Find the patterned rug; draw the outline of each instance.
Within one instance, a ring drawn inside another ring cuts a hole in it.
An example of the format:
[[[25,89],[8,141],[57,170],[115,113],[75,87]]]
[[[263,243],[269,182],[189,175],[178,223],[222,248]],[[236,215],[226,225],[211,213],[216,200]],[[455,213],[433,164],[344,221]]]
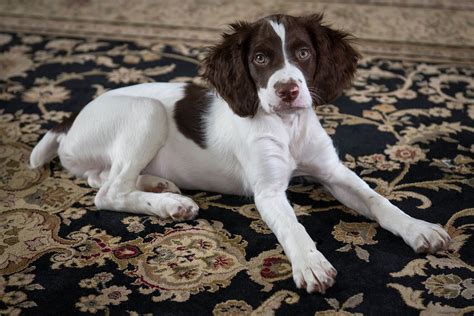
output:
[[[448,251],[428,256],[415,254],[402,240],[343,206],[319,186],[295,180],[287,194],[300,220],[323,253],[338,271],[337,283],[323,296],[296,289],[291,276],[291,267],[273,235],[260,218],[251,199],[210,192],[184,191],[200,205],[200,215],[196,220],[179,224],[153,217],[96,210],[92,202],[96,191],[63,170],[57,159],[41,170],[28,170],[27,163],[31,149],[47,130],[106,90],[135,83],[159,81],[182,82],[199,82],[197,65],[206,52],[199,47],[160,40],[117,41],[87,37],[68,37],[29,31],[0,33],[0,314],[54,315],[89,314],[263,315],[276,314],[284,315],[421,314],[472,314],[474,290],[474,245],[471,237],[474,227],[474,135],[474,66],[454,60],[438,63],[402,58],[367,56],[361,60],[354,86],[333,104],[320,106],[315,109],[325,128],[333,137],[342,160],[365,179],[377,191],[414,217],[442,224],[454,239]]]

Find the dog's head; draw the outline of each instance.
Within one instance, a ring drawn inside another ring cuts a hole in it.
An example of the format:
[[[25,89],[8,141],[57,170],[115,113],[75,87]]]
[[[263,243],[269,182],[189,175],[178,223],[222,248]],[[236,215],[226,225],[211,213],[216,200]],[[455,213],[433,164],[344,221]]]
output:
[[[317,104],[329,103],[341,94],[343,89],[350,83],[355,71],[359,55],[348,43],[348,34],[335,30],[321,24],[322,15],[295,17],[284,15],[273,15],[250,24],[242,22],[231,25],[232,32],[224,34],[222,42],[211,48],[210,53],[204,61],[204,76],[216,89],[237,115],[244,117],[255,115],[259,106],[267,113],[292,111],[313,106],[313,101]]]

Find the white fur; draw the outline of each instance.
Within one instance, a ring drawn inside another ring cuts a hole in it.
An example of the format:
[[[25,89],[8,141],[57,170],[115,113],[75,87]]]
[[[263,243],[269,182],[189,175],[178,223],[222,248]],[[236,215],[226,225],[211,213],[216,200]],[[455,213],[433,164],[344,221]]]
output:
[[[90,184],[99,188],[95,201],[98,208],[169,217],[179,220],[194,218],[199,207],[189,198],[181,195],[173,183],[182,188],[214,191],[232,194],[252,195],[263,220],[275,234],[292,264],[294,279],[298,287],[305,287],[308,292],[323,291],[334,283],[336,271],[319,251],[305,229],[298,221],[285,193],[291,176],[304,175],[318,180],[341,202],[370,219],[377,220],[381,226],[401,237],[416,251],[427,250],[434,251],[446,246],[449,240],[447,233],[438,226],[412,218],[377,193],[340,162],[331,140],[322,127],[308,100],[308,106],[302,109],[277,113],[263,108],[270,92],[260,94],[262,107],[253,118],[242,118],[233,113],[224,100],[214,94],[205,123],[207,148],[203,149],[179,132],[173,117],[176,102],[183,97],[184,83],[148,83],[114,90],[106,93],[89,103],[78,115],[66,136],[49,132],[33,151],[30,164],[36,168],[51,159],[58,144],[58,153],[63,166],[78,176],[87,178]],[[300,70],[286,62],[284,69],[276,71],[271,80],[299,79],[305,84]],[[159,182],[165,178],[172,192],[153,193],[142,190]],[[277,25],[274,29],[284,42],[284,29]]]

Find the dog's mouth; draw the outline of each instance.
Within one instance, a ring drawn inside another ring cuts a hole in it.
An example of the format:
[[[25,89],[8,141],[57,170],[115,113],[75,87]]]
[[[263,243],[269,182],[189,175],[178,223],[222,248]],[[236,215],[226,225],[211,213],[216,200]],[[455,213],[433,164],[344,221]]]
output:
[[[271,105],[275,112],[284,112],[286,113],[298,111],[308,108],[309,106],[300,102],[295,102],[297,101],[290,102],[282,101],[276,105]]]

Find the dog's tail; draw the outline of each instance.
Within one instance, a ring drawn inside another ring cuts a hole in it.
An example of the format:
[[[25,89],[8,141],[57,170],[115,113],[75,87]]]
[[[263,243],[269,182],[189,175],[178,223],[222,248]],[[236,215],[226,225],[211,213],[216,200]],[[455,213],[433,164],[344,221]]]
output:
[[[34,148],[30,156],[30,168],[38,168],[44,165],[49,162],[56,157],[61,139],[68,132],[78,113],[73,113],[61,123],[56,126],[45,134],[43,138],[40,141]]]
[[[37,145],[34,148],[30,156],[30,168],[38,168],[44,165],[52,160],[57,155],[57,151],[59,146],[59,139],[60,134],[51,130],[47,132]]]

